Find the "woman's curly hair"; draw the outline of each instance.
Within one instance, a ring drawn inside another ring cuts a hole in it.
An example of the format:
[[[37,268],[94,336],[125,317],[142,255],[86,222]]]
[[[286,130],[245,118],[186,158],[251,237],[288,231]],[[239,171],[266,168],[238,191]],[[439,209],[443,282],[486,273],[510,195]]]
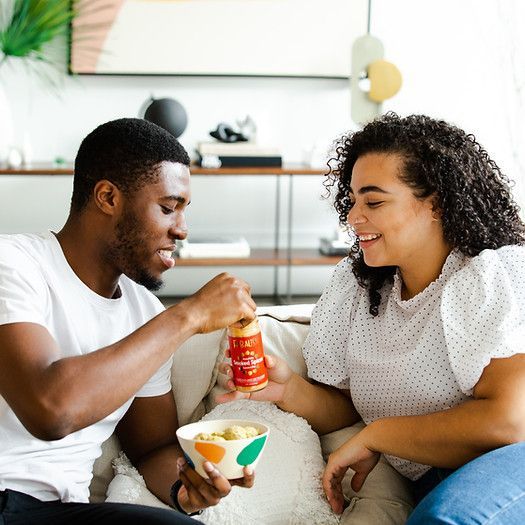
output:
[[[341,224],[347,225],[347,216],[352,207],[350,192],[353,167],[358,158],[369,153],[399,154],[403,160],[404,166],[401,178],[412,190],[417,199],[434,195],[436,208],[440,211],[445,240],[454,248],[468,256],[478,255],[483,249],[494,249],[507,245],[525,244],[525,226],[519,216],[519,208],[511,197],[509,180],[473,136],[446,122],[421,115],[413,115],[403,118],[391,112],[367,124],[362,130],[345,135],[335,142],[335,155],[329,162],[329,171],[326,175],[325,185],[329,194],[335,192],[334,204]],[[360,285],[368,290],[371,314],[377,317],[381,300],[380,290],[387,281],[392,281],[396,266],[370,267],[365,264],[357,239],[349,253],[353,271]]]

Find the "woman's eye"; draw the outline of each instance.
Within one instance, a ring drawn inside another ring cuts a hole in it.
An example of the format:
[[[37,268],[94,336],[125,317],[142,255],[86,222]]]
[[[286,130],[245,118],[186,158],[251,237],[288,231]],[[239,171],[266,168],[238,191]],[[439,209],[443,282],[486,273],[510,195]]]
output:
[[[172,213],[175,211],[170,208],[165,206],[161,206],[163,213],[167,215]]]
[[[382,204],[385,201],[369,201],[368,203],[367,201],[367,206],[372,207],[376,207]]]

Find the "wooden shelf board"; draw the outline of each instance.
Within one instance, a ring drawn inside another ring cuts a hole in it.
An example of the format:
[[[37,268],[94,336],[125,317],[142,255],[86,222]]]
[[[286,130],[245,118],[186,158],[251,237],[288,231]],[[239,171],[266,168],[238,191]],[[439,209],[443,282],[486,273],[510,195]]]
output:
[[[327,171],[323,168],[311,168],[310,166],[295,164],[291,164],[280,167],[252,167],[254,166],[211,169],[207,169],[194,165],[190,166],[191,173],[194,175],[205,176],[237,175],[241,176],[252,175],[321,175]],[[9,168],[0,164],[0,175],[73,175],[73,164],[66,164],[58,166],[49,162],[36,162],[28,166],[17,168]]]
[[[206,266],[286,266],[289,264],[294,265],[335,265],[341,260],[341,256],[330,257],[324,256],[315,249],[298,249],[292,250],[290,259],[285,250],[276,251],[272,249],[253,249],[250,257],[246,258],[176,258],[176,266],[183,267]]]

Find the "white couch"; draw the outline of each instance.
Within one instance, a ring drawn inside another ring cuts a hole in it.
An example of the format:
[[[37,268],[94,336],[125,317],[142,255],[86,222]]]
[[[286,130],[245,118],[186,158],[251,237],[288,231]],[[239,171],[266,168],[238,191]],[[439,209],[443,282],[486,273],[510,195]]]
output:
[[[362,427],[362,423],[318,438],[303,419],[284,413],[272,405],[248,401],[216,406],[218,364],[223,360],[227,342],[225,329],[213,333],[193,336],[175,353],[172,372],[173,389],[181,425],[204,417],[240,417],[264,419],[271,429],[267,447],[257,469],[255,487],[249,490],[237,488],[215,508],[207,511],[199,518],[206,523],[234,525],[242,519],[243,524],[315,523],[390,524],[404,523],[413,506],[408,482],[382,459],[358,494],[354,493],[349,485],[349,475],[345,479],[344,488],[349,504],[341,519],[332,514],[322,492],[320,478],[324,464],[322,459]],[[260,308],[258,312],[262,331],[265,352],[285,358],[294,371],[306,377],[307,370],[300,350],[308,332],[312,305],[291,305]],[[91,491],[91,501],[124,501],[163,506],[148,490],[138,474],[121,456],[117,439],[113,437],[104,444],[102,456],[95,463]]]

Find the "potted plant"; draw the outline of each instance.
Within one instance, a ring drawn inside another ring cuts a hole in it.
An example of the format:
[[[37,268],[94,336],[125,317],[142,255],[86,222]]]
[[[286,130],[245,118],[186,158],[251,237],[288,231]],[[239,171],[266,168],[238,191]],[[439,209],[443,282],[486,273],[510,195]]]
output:
[[[65,67],[65,52],[57,60],[56,50],[50,44],[59,41],[65,50],[67,43],[67,37],[70,23],[75,15],[75,3],[70,0],[13,0],[11,1],[2,1],[0,5],[0,161],[4,160],[13,135],[12,122],[8,103],[1,84],[1,76],[4,72],[6,63],[11,61],[15,64],[22,61],[25,66],[44,76],[54,85],[55,81],[50,69]]]

